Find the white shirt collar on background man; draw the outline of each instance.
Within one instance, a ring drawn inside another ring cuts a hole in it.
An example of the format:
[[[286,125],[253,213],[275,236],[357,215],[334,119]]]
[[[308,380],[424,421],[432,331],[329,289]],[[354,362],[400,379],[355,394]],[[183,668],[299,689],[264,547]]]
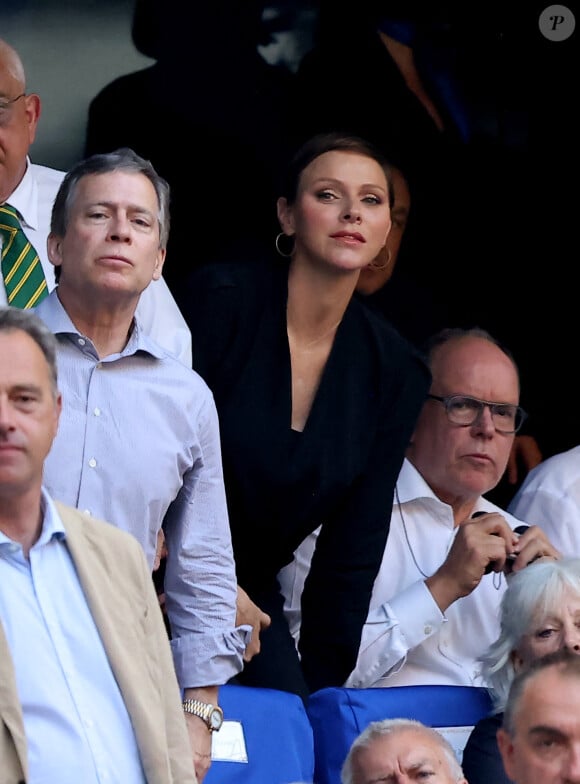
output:
[[[578,523],[580,508],[580,445],[566,451],[550,456],[528,473],[519,489],[510,502],[509,509],[511,513],[541,527],[551,541],[566,557],[580,557],[580,527]]]
[[[22,228],[37,252],[43,268],[49,292],[55,287],[54,267],[49,261],[47,253],[47,239],[50,229],[52,206],[65,172],[32,163],[28,159],[28,165],[24,177],[10,197],[8,201],[22,216]],[[140,322],[145,332],[189,367],[192,363],[191,346],[191,333],[164,279],[161,278],[148,286],[141,296],[137,310]],[[6,292],[4,286],[0,284],[0,306],[6,304]]]

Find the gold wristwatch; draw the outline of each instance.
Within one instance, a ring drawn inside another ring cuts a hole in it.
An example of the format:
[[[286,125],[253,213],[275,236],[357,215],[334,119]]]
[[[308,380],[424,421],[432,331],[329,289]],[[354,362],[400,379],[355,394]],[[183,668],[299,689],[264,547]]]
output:
[[[204,721],[208,728],[209,732],[219,731],[223,723],[224,718],[222,709],[218,706],[193,699],[185,699],[182,703],[183,710],[187,713],[197,716]]]

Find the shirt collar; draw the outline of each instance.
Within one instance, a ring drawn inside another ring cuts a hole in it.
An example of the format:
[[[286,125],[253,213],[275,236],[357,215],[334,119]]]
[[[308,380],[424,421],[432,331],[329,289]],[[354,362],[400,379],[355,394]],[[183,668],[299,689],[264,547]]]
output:
[[[62,521],[52,500],[45,489],[42,487],[41,498],[41,510],[43,517],[41,532],[37,542],[32,546],[35,547],[45,545],[53,539],[57,539],[61,541],[66,538],[66,532]],[[0,531],[0,545],[5,544],[13,544],[12,540]]]
[[[401,504],[421,499],[430,499],[436,501],[439,505],[444,503],[433,491],[420,473],[407,457],[405,458],[400,472],[397,481],[396,487],[398,496],[398,500]],[[474,506],[474,511],[499,511],[503,514],[506,514],[500,509],[481,495]]]
[[[58,286],[34,309],[55,335],[60,335],[77,338],[82,337],[92,344],[89,337],[81,335],[73,323],[58,297]],[[119,356],[129,356],[141,351],[148,353],[157,359],[165,358],[166,351],[146,334],[143,330],[136,315],[133,324],[133,329],[127,344]]]
[[[45,488],[43,488],[41,501],[44,511],[43,524],[42,533],[37,543],[43,544],[54,538],[61,540],[66,539],[66,533],[64,525],[52,500]]]
[[[38,185],[32,168],[30,164],[30,159],[27,157],[25,174],[17,187],[7,200],[9,204],[17,210],[22,219],[23,225],[31,228],[37,231],[39,225],[38,214]]]
[[[404,503],[422,498],[426,498],[435,499],[436,497],[432,490],[420,473],[410,461],[408,458],[405,458],[398,477],[396,486],[399,502]]]

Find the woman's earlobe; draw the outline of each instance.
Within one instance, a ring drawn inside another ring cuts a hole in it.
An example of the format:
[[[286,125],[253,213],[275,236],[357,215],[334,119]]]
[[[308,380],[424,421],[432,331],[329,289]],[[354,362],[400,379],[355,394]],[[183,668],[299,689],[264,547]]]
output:
[[[294,233],[294,227],[292,219],[292,215],[285,197],[279,197],[277,201],[277,216],[282,232],[290,235]]]

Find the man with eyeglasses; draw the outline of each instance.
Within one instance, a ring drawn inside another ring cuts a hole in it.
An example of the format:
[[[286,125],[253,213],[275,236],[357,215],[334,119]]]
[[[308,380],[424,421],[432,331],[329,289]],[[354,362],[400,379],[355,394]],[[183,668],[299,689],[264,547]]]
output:
[[[38,95],[27,92],[24,67],[16,50],[0,37],[0,249],[3,262],[0,269],[0,305],[11,304],[18,307],[32,307],[55,286],[54,266],[48,260],[47,243],[53,202],[65,172],[32,163],[29,157],[29,150],[34,141],[41,112],[41,101]],[[164,279],[160,278],[144,290],[138,309],[138,316],[145,331],[165,348],[178,356],[184,364],[191,366],[191,333]],[[35,296],[21,304],[18,300],[12,301],[6,278],[15,274],[8,268],[5,256],[14,225],[21,229],[39,258],[46,284]]]
[[[432,373],[432,386],[419,417],[398,479],[385,553],[375,584],[356,666],[344,685],[361,688],[420,684],[483,685],[478,658],[499,634],[499,606],[509,571],[518,571],[539,557],[560,557],[558,552],[538,526],[525,527],[521,535],[513,531],[523,524],[482,496],[496,486],[505,470],[513,440],[526,415],[519,405],[519,374],[513,359],[484,329],[445,329],[432,338],[425,350]],[[314,537],[301,545],[292,564],[280,573],[290,625],[297,638],[299,631],[299,593],[314,545]]]

